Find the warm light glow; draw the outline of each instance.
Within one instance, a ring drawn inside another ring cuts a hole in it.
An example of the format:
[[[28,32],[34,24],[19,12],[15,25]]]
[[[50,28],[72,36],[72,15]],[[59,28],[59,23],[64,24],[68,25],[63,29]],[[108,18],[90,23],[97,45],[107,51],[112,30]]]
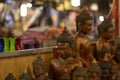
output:
[[[109,7],[112,8],[113,4],[112,5],[110,2]]]
[[[27,3],[27,7],[31,8],[32,6],[32,4],[31,3]]]
[[[99,19],[101,22],[104,21],[104,17],[103,16],[99,16]]]
[[[71,5],[75,7],[81,6],[80,5],[80,0],[71,0]]]
[[[62,11],[64,10],[64,8],[63,4],[59,4],[59,7],[58,5],[57,10]]]
[[[98,5],[95,3],[93,3],[90,7],[91,10],[97,11],[98,9]]]
[[[20,7],[20,15],[23,17],[27,16],[27,5],[26,4],[22,4]]]
[[[0,12],[2,10],[4,5],[2,4],[4,3],[0,3]]]

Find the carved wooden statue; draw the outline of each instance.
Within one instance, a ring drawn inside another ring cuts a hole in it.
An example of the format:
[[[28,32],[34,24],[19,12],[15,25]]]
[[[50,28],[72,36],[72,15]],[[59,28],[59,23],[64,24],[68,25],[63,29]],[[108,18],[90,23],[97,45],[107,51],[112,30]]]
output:
[[[101,80],[101,75],[102,71],[98,63],[92,63],[88,69],[88,72],[89,80]]]
[[[102,70],[101,80],[111,80],[112,78],[112,69],[113,67],[110,61],[111,59],[111,51],[105,46],[103,46],[99,52],[100,58],[100,67]]]
[[[88,62],[89,65],[93,59],[92,48],[90,40],[88,36],[86,35],[90,34],[90,32],[92,28],[91,25],[92,27],[92,18],[89,13],[88,10],[87,6],[84,6],[82,10],[78,15],[76,18],[76,21],[77,33],[75,37],[75,51],[77,55],[78,56],[79,56],[85,60],[87,62]]]
[[[16,80],[16,79],[13,74],[14,73],[9,73],[7,77],[6,76],[5,80]]]
[[[98,54],[98,60],[100,63],[104,61],[110,61],[111,57],[112,59],[111,52],[106,46],[104,46],[100,49],[102,50],[99,50],[97,54]]]
[[[109,49],[110,49],[112,54],[114,55],[115,49],[115,42],[113,36],[114,34],[113,29],[114,31],[113,26],[113,25],[110,21],[106,20],[105,20],[99,25],[98,26],[98,34],[99,36],[98,41],[96,45],[97,45],[97,51],[98,51],[103,47],[101,46],[105,46]]]
[[[57,38],[58,48],[57,52],[58,54],[58,58],[56,59],[52,59],[51,62],[50,66],[50,70],[49,74],[52,79],[55,80],[62,80],[60,78],[63,74],[64,73],[64,69],[67,69],[68,74],[70,75],[75,66],[81,65],[80,64],[81,61],[73,57],[74,51],[73,53],[74,49],[74,46],[73,48],[74,44],[74,39],[67,30],[65,26],[63,33],[60,34]]]
[[[32,64],[33,66],[33,72],[35,76],[36,79],[34,80],[43,80],[47,77],[46,68],[45,70],[46,66],[45,68],[45,62],[41,59],[40,54],[35,61],[34,60]]]
[[[20,75],[20,80],[32,80],[32,77],[28,74],[26,70]]]

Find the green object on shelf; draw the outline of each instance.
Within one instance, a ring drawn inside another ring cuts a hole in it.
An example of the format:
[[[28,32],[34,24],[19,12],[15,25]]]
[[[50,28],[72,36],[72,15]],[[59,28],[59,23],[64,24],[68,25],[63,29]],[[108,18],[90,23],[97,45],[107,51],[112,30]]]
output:
[[[15,38],[11,38],[13,37],[9,38],[10,46],[10,51],[15,51]]]
[[[4,52],[8,52],[9,50],[9,38],[3,38],[4,42]]]

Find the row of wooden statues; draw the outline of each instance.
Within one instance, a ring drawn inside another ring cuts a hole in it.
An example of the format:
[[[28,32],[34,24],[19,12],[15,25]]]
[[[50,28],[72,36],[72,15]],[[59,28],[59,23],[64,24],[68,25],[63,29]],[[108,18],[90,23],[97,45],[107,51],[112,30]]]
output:
[[[119,77],[120,79],[119,73],[120,75],[120,65],[119,67],[120,61],[120,38],[119,38],[116,40],[115,41],[113,37],[114,33],[113,34],[114,30],[113,25],[109,20],[105,19],[102,23],[98,25],[98,31],[99,37],[96,43],[92,43],[87,35],[90,34],[92,22],[92,18],[89,13],[87,8],[86,5],[78,15],[76,19],[77,34],[73,38],[65,26],[63,33],[60,34],[57,39],[58,44],[58,48],[56,53],[57,55],[57,57],[51,60],[51,62],[49,66],[49,69],[48,76],[50,80],[120,80]],[[45,80],[39,78],[43,76],[41,76],[39,71],[41,71],[41,75],[42,73],[42,71],[45,71],[43,66],[41,66],[42,70],[41,70],[38,70],[38,66],[34,67],[36,66],[33,67],[34,73],[37,72],[39,73],[36,74],[36,80]]]
[[[92,43],[87,35],[88,34],[90,34],[92,22],[92,18],[89,13],[87,8],[86,5],[78,15],[76,19],[76,22],[77,32],[75,36],[76,37],[71,36],[71,35],[67,29],[66,27],[65,27],[63,32],[59,35],[57,39],[58,45],[57,52],[55,53],[57,56],[57,58],[52,59],[50,64],[49,67],[49,72],[46,71],[45,67],[46,67],[44,62],[43,61],[40,56],[33,62],[33,72],[35,76],[35,80],[120,80],[120,65],[119,67],[120,61],[120,38],[119,38],[116,40],[113,39],[113,31],[114,29],[112,23],[108,20],[107,19],[103,21],[99,26],[98,24],[98,31],[99,37],[96,43]],[[20,79],[23,80],[30,80],[28,79]]]
[[[51,60],[49,75],[49,77],[53,80],[119,80],[119,63],[120,59],[119,58],[119,53],[120,39],[119,39],[115,41],[113,37],[114,37],[114,29],[113,25],[109,20],[105,19],[102,23],[98,25],[98,31],[99,37],[96,43],[92,43],[87,35],[91,33],[92,18],[89,13],[87,8],[86,5],[78,15],[76,19],[76,22],[77,32],[75,36],[76,37],[72,37],[66,28],[66,26],[63,32],[63,33],[60,34],[57,39],[58,44],[58,48],[57,52],[58,56],[57,58]]]

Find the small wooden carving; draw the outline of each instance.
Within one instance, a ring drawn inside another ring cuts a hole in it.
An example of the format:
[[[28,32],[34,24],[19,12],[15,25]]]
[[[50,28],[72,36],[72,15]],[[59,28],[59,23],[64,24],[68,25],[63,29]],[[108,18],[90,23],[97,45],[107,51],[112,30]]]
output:
[[[15,75],[14,77],[13,73],[9,73],[7,77],[6,76],[5,80],[16,80]]]

